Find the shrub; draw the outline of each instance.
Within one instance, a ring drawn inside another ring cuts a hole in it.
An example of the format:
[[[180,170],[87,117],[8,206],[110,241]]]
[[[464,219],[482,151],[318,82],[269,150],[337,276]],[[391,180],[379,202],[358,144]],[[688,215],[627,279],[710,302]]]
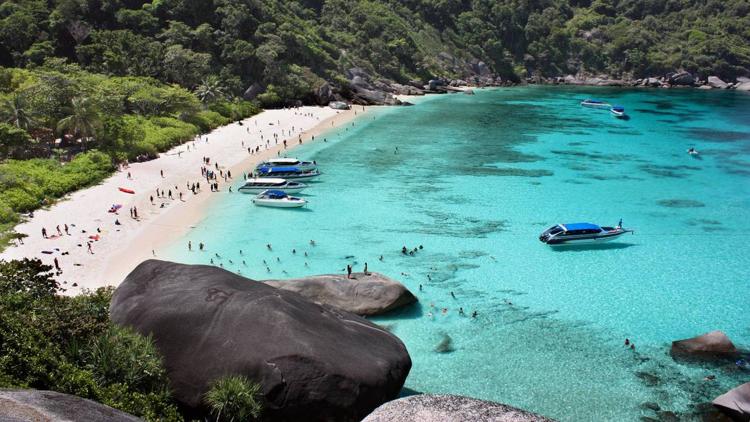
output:
[[[245,377],[241,376],[228,376],[215,381],[206,395],[205,399],[217,421],[240,422],[259,418],[263,410],[262,401],[262,395],[259,384],[252,382]]]

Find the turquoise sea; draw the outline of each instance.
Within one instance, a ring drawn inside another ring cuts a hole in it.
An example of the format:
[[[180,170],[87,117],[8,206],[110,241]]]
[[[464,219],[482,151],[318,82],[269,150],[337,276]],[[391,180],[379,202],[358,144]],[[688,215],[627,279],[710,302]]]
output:
[[[254,279],[291,277],[344,271],[348,263],[361,272],[363,265],[404,282],[419,298],[421,305],[375,321],[390,328],[407,346],[414,363],[404,391],[448,392],[503,402],[566,421],[632,421],[647,417],[666,421],[673,412],[685,420],[697,419],[706,402],[740,383],[750,381],[750,372],[737,369],[731,362],[698,365],[674,361],[669,354],[670,342],[720,328],[739,346],[750,348],[750,250],[745,230],[750,224],[750,94],[692,90],[636,90],[603,88],[519,87],[422,98],[412,107],[382,108],[361,116],[351,125],[293,151],[293,156],[317,161],[325,174],[304,193],[310,207],[298,211],[253,207],[250,195],[225,194],[213,204],[208,217],[165,254],[171,259],[188,263],[207,263],[216,252],[215,263]],[[619,219],[636,233],[604,247],[554,250],[539,242],[537,235],[552,224],[585,221],[614,226]],[[632,119],[622,122],[606,112],[583,108],[578,103],[589,96],[624,105]],[[206,242],[208,252],[187,252],[186,240]],[[413,256],[403,255],[400,249],[421,247]],[[701,153],[696,159],[685,152],[692,145]],[[624,346],[625,337],[635,342],[635,352]]]

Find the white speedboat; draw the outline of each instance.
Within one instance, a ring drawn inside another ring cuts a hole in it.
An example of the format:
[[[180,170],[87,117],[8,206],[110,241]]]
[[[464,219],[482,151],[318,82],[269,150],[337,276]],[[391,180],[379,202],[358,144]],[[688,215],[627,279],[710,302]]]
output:
[[[317,169],[307,170],[292,166],[275,167],[271,166],[263,166],[256,169],[255,173],[255,177],[270,178],[299,179],[311,179],[320,175],[320,173]]]
[[[302,161],[296,158],[271,158],[260,163],[256,168],[267,167],[296,167],[302,170],[312,170],[317,168],[317,163],[314,161]]]
[[[261,206],[281,208],[296,208],[305,206],[308,202],[304,199],[290,196],[282,190],[266,190],[251,200],[256,205]]]
[[[615,105],[610,108],[610,113],[615,117],[621,119],[625,119],[627,116],[625,112],[625,108],[623,106]]]
[[[540,241],[550,246],[562,246],[610,242],[611,241],[628,232],[632,231],[621,228],[621,223],[614,227],[599,226],[591,223],[574,223],[572,224],[559,224],[551,227],[543,232],[539,237]]]
[[[694,157],[699,155],[699,152],[694,148],[692,147],[688,149],[687,152],[689,155],[694,156]]]
[[[611,105],[610,104],[600,100],[594,99],[586,99],[580,103],[580,105],[586,107],[590,108],[603,109],[610,109]]]
[[[239,192],[244,193],[259,194],[266,190],[271,189],[281,190],[288,193],[298,193],[308,186],[303,183],[288,180],[280,178],[253,178],[246,180],[244,185],[238,189]]]

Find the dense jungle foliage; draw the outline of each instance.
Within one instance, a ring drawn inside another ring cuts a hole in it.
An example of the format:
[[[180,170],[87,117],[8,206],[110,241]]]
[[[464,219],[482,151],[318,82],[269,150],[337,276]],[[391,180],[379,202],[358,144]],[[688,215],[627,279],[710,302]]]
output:
[[[522,77],[534,73],[554,76],[581,71],[606,73],[612,76],[652,76],[683,69],[705,77],[712,73],[729,80],[739,75],[747,75],[750,67],[750,4],[745,0],[324,0],[62,0],[9,0],[0,5],[0,65],[26,67],[43,64],[48,57],[62,57],[88,71],[119,76],[148,76],[193,90],[212,75],[236,95],[253,83],[272,84],[280,98],[303,98],[324,79],[334,81],[354,65],[400,82],[437,76],[462,76],[445,53],[462,61],[474,57],[485,61],[502,77]]]

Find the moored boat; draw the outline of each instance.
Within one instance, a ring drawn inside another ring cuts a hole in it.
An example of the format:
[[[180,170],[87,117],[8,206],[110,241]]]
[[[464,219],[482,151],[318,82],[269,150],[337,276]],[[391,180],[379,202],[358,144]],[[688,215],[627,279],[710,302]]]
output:
[[[271,189],[282,190],[288,193],[297,193],[302,191],[307,186],[303,183],[288,180],[280,178],[252,178],[246,180],[244,185],[237,189],[239,192],[246,193],[259,194],[266,190]]]
[[[594,99],[586,99],[580,103],[580,105],[586,107],[590,108],[603,109],[610,109],[611,105],[610,104],[600,100]]]
[[[251,200],[256,205],[261,206],[281,208],[296,208],[305,206],[308,202],[304,199],[290,196],[285,192],[280,190],[266,190]]]
[[[615,105],[610,108],[610,112],[614,117],[622,119],[626,117],[625,109],[623,106]]]
[[[296,158],[285,158],[271,158],[260,163],[256,168],[267,167],[296,167],[302,170],[311,170],[317,168],[317,163],[314,161],[302,161]]]
[[[595,224],[587,223],[559,224],[551,227],[543,232],[539,237],[540,241],[550,246],[561,246],[600,243],[611,241],[628,232],[633,231],[622,228],[621,221],[616,227],[600,226]]]
[[[263,177],[291,179],[311,179],[320,175],[320,173],[317,169],[307,170],[292,166],[262,166],[257,168],[254,174],[257,177]]]

